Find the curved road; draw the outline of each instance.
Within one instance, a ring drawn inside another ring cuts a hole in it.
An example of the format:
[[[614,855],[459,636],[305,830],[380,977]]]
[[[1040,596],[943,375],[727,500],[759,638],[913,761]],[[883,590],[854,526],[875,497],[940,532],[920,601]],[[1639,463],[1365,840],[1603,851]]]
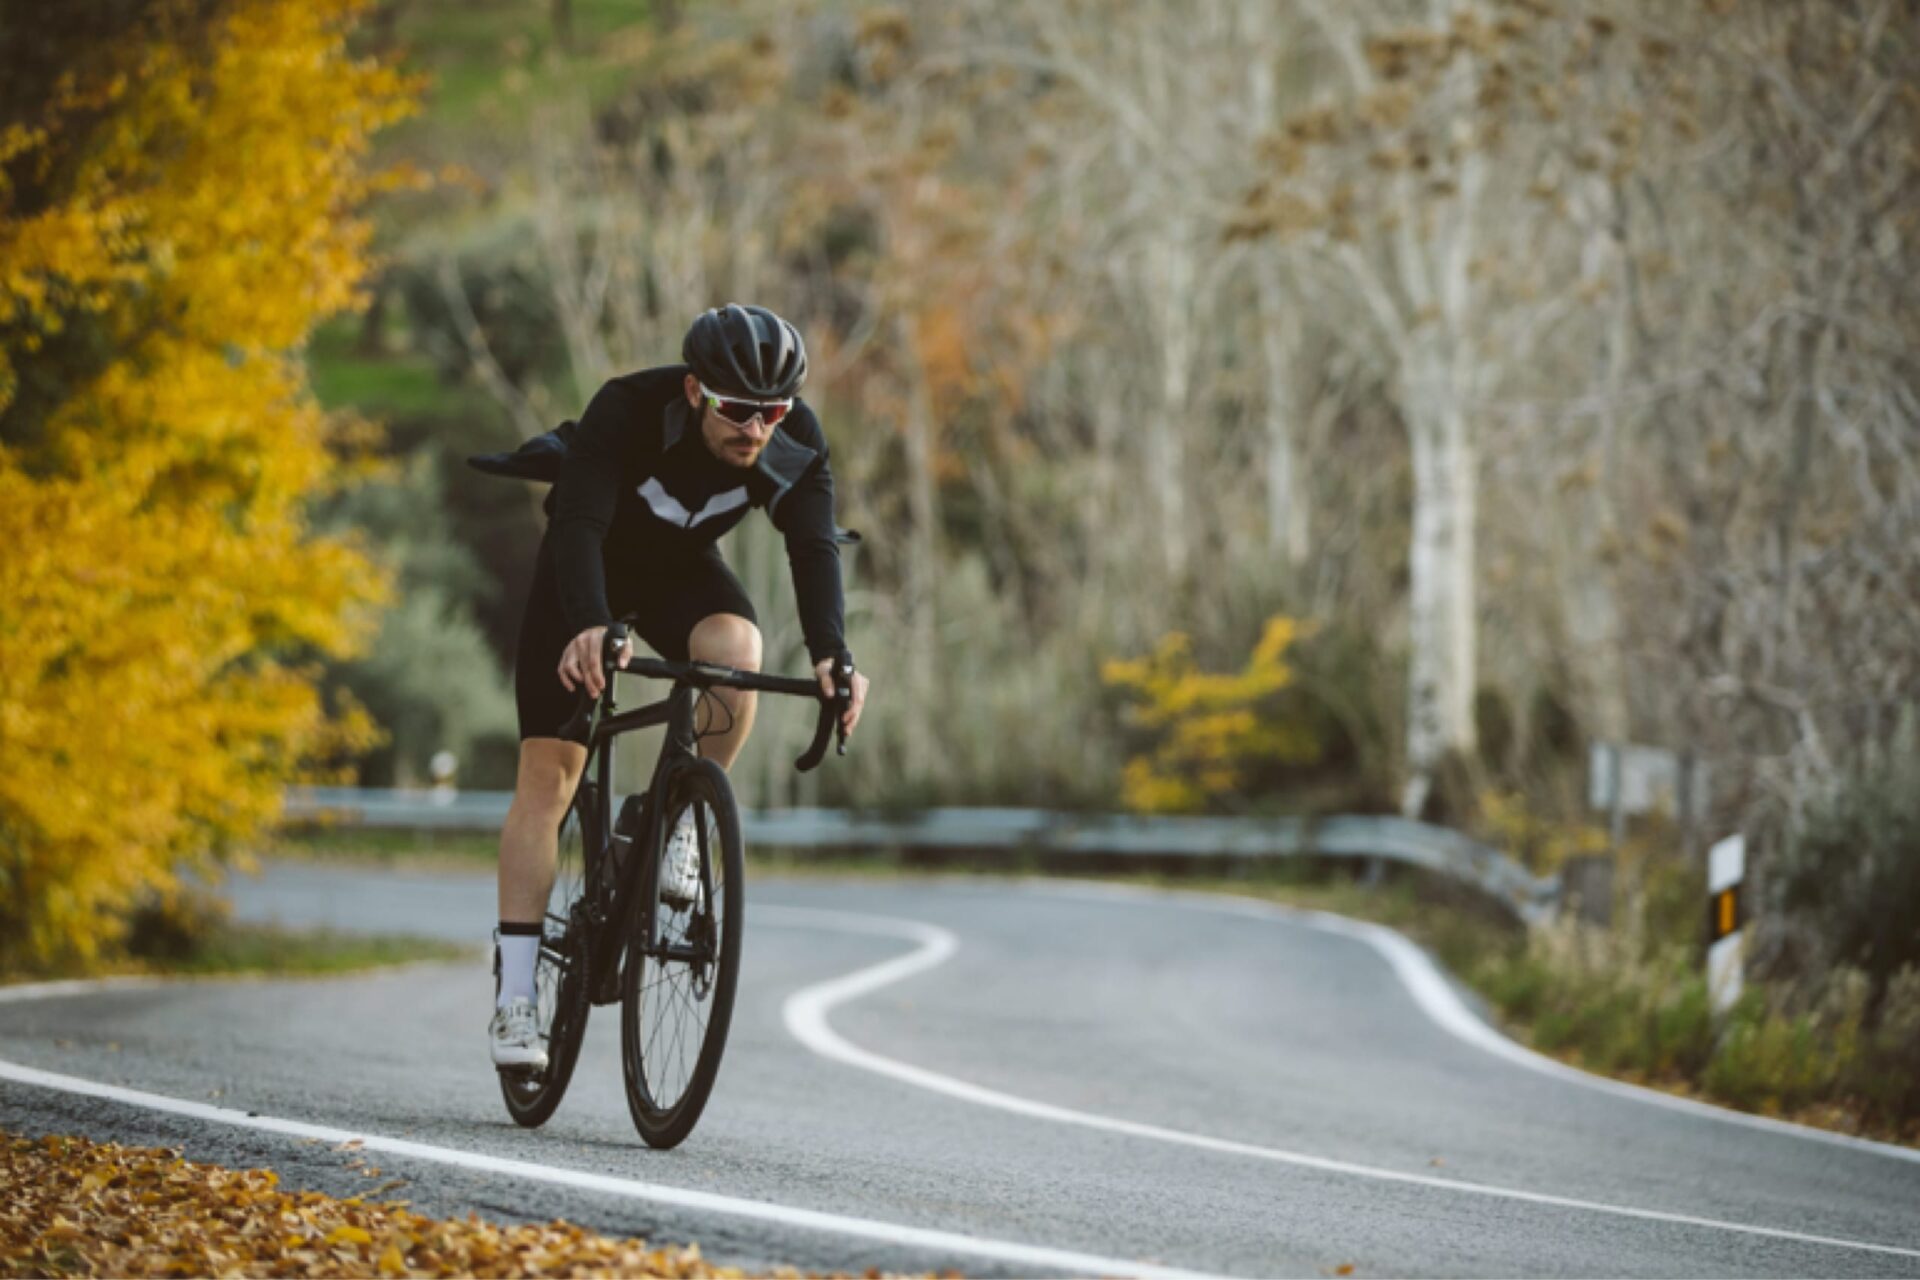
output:
[[[698,1131],[675,1153],[649,1153],[631,1130],[620,1086],[616,1009],[597,1010],[569,1098],[542,1131],[519,1131],[502,1110],[482,1039],[491,981],[481,961],[325,981],[186,983],[0,995],[0,1127],[183,1146],[191,1158],[274,1167],[295,1186],[408,1199],[423,1213],[578,1221],[604,1231],[700,1241],[710,1257],[740,1265],[962,1270],[970,1274],[1167,1273],[1322,1276],[1350,1264],[1358,1275],[1920,1275],[1920,1156],[1668,1102],[1548,1065],[1486,1033],[1411,947],[1383,932],[1241,902],[1053,883],[758,881],[750,891],[746,971],[721,1081]],[[494,918],[491,876],[400,875],[282,864],[232,887],[242,917],[484,938]]]

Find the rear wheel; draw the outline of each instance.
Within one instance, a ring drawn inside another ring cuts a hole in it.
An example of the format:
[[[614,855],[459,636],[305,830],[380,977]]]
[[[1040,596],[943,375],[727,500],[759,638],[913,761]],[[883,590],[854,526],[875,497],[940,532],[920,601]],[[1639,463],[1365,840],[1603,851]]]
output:
[[[570,1082],[578,1058],[590,1009],[586,847],[600,843],[590,837],[599,824],[594,783],[583,780],[560,828],[555,880],[550,896],[535,973],[537,1024],[547,1049],[548,1065],[539,1072],[500,1072],[500,1084],[507,1109],[517,1123],[530,1128],[543,1124],[558,1106]]]
[[[622,991],[622,1058],[629,1108],[637,1129],[650,1147],[669,1148],[681,1143],[697,1122],[711,1093],[727,1037],[740,964],[744,893],[744,862],[737,810],[725,772],[711,761],[695,760],[677,772],[670,783],[662,821],[651,834],[648,865],[629,923],[629,946]],[[691,811],[701,859],[701,889],[692,902],[675,905],[661,899],[659,887],[672,830]]]

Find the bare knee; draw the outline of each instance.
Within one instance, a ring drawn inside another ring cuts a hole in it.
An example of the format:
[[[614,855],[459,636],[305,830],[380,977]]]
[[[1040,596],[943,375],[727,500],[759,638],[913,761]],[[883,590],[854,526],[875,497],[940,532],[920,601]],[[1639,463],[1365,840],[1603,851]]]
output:
[[[756,625],[746,618],[735,614],[721,613],[705,617],[694,627],[689,639],[689,653],[694,660],[756,671],[760,669],[762,658],[762,636]]]
[[[562,739],[530,738],[522,742],[513,803],[513,807],[532,817],[557,821],[572,796],[586,757],[585,747]]]

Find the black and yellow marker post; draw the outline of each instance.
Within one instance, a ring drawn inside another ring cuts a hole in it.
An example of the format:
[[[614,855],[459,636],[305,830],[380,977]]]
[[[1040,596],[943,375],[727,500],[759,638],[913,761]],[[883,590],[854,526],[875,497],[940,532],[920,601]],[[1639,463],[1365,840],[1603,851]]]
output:
[[[1745,914],[1742,889],[1744,877],[1744,837],[1735,835],[1715,843],[1709,851],[1708,882],[1708,944],[1707,961],[1709,991],[1716,1010],[1725,1011],[1738,999],[1742,987],[1741,932]]]

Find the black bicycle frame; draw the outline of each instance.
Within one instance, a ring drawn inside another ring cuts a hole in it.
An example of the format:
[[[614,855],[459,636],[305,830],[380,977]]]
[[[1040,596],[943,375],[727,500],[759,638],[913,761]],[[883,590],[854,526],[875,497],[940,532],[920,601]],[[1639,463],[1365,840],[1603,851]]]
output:
[[[600,917],[599,874],[589,870],[589,910],[594,912],[592,973],[616,959],[623,932],[617,927],[631,906],[636,888],[647,883],[643,872],[658,862],[657,838],[674,773],[697,756],[697,694],[713,686],[820,698],[816,682],[699,663],[635,657],[623,668],[607,660],[613,649],[609,643],[602,657],[605,686],[599,699],[589,699],[582,689],[580,707],[558,736],[571,739],[584,723],[588,751],[599,748],[594,774],[597,834],[599,847],[590,851],[595,867],[602,867],[613,838],[612,801],[613,739],[626,732],[665,724],[668,734],[649,785],[648,821],[639,834],[631,862],[607,899],[607,915]],[[850,667],[836,679],[836,698],[822,701],[813,742],[795,764],[803,773],[819,765],[851,695]],[[667,698],[621,713],[614,703],[614,676],[619,672],[674,681]],[[644,951],[657,955],[653,915],[649,912]],[[710,904],[712,888],[707,857],[701,859],[702,890]],[[626,628],[618,624],[609,630],[609,641],[626,639]],[[674,951],[668,958],[700,959]],[[840,733],[839,750],[845,752],[845,733]],[[705,829],[697,831],[705,853]]]
[[[604,703],[607,714],[597,716],[589,731],[588,750],[598,749],[594,768],[596,823],[603,833],[595,858],[597,873],[591,878],[595,884],[608,870],[606,860],[612,847],[614,739],[625,733],[666,724],[667,736],[649,784],[647,818],[644,830],[628,833],[633,842],[628,861],[610,893],[593,895],[595,913],[605,903],[605,917],[595,921],[595,951],[591,971],[604,972],[603,966],[618,962],[624,931],[618,927],[631,908],[635,894],[645,884],[646,872],[658,858],[657,834],[673,772],[686,760],[697,758],[695,721],[698,689],[677,682],[665,699],[625,712],[617,712],[610,684]],[[651,919],[645,945],[653,947]],[[704,880],[708,872],[703,860],[701,871]],[[703,883],[703,889],[710,893],[712,885]]]

